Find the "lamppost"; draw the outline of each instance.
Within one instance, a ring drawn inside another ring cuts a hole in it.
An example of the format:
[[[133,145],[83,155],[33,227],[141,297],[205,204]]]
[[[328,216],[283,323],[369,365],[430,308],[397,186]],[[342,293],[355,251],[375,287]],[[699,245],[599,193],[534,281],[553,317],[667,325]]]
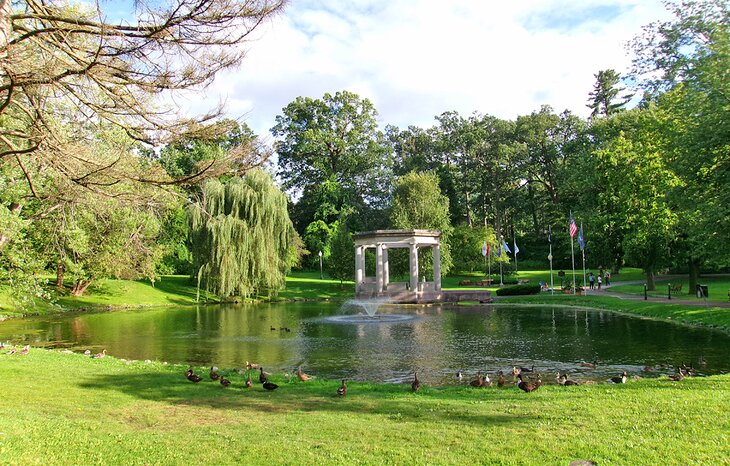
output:
[[[323,279],[323,254],[321,250],[318,253],[319,257],[320,273],[320,279]]]

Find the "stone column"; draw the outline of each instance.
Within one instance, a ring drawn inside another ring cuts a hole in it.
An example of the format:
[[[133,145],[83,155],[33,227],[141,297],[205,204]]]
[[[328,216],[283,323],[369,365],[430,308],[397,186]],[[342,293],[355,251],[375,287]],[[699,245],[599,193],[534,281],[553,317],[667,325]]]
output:
[[[410,279],[410,288],[413,292],[417,291],[418,283],[418,250],[415,244],[410,244],[410,256],[409,261],[410,267],[409,271]]]
[[[365,277],[364,256],[364,246],[356,246],[355,267],[355,276],[356,292],[357,294],[360,290]]]
[[[440,245],[436,244],[433,248],[433,263],[434,283],[434,287],[437,292],[441,290],[441,282],[440,259]]]
[[[376,246],[376,286],[377,294],[382,294],[384,286],[383,261],[383,245],[379,243]]]
[[[384,289],[387,290],[389,283],[389,267],[388,250],[387,246],[383,245],[383,253],[382,251],[383,258],[383,277]]]

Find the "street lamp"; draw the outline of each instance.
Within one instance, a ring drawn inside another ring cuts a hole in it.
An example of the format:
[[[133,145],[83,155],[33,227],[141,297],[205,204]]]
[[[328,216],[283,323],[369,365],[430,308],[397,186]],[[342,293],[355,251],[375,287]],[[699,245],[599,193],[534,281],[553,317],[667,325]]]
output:
[[[320,279],[323,279],[323,254],[321,250],[318,253],[319,257],[320,273]]]

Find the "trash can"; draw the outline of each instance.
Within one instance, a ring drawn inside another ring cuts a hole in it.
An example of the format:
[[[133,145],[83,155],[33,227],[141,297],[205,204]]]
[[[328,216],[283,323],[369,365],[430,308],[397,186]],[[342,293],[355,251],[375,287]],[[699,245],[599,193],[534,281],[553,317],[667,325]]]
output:
[[[696,294],[698,298],[708,298],[708,285],[698,284],[696,286]]]

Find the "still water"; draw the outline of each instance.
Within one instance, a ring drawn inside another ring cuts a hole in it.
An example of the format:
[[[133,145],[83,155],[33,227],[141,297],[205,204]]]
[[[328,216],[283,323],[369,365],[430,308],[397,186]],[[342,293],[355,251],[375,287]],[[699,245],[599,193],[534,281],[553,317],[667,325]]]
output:
[[[332,318],[342,314],[341,305],[334,303],[288,303],[280,304],[215,306],[133,310],[12,320],[0,323],[0,341],[96,352],[107,349],[108,354],[125,359],[155,360],[231,369],[243,367],[247,361],[258,363],[272,373],[290,372],[299,365],[307,372],[324,378],[394,382],[410,380],[415,369],[423,381],[433,384],[457,383],[453,374],[462,370],[467,378],[479,371],[510,371],[513,366],[535,367],[551,380],[557,370],[566,371],[576,378],[597,379],[607,378],[626,370],[632,375],[652,376],[672,372],[680,363],[693,364],[704,374],[730,372],[730,335],[718,331],[683,327],[666,323],[627,317],[596,310],[579,310],[555,306],[529,307],[502,305],[464,306],[382,306],[378,313],[405,316],[389,322],[370,322],[366,319],[344,322]],[[598,360],[598,367],[594,370],[581,367],[579,362]],[[658,371],[648,374],[641,371],[646,366],[656,366]],[[706,361],[706,367],[698,367],[700,357]]]

